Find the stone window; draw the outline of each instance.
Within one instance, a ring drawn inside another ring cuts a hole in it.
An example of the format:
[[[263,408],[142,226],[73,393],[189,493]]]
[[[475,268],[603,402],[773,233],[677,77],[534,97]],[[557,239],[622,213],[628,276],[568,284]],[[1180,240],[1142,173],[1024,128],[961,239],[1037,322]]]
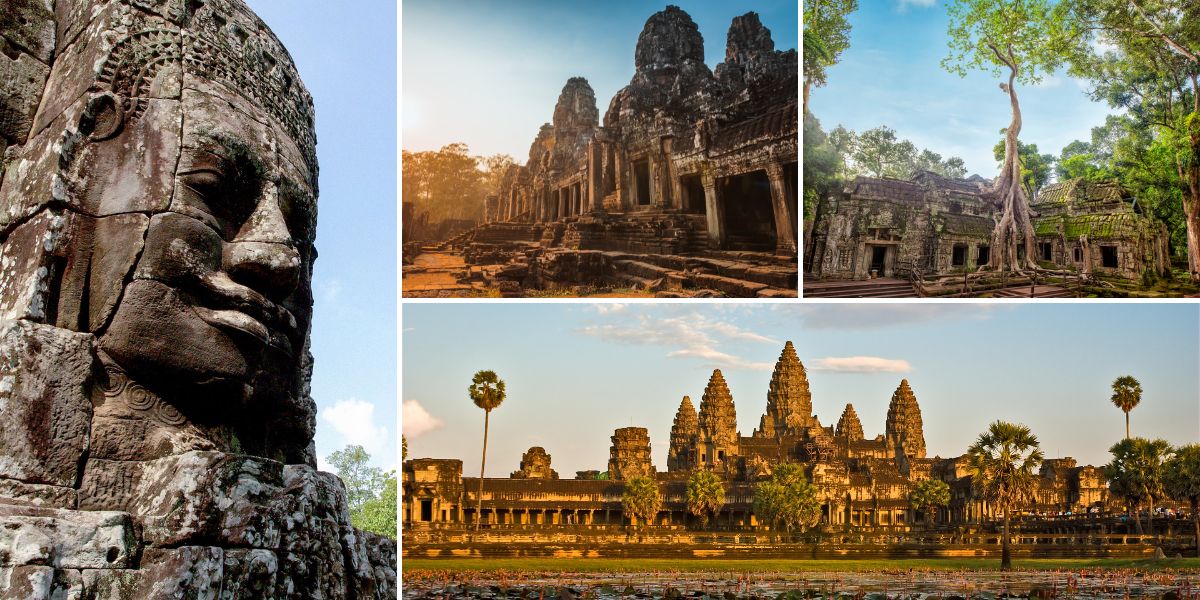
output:
[[[1077,263],[1083,262],[1083,251],[1081,247],[1074,247],[1074,261]]]
[[[1100,249],[1101,250],[1102,266],[1106,268],[1118,268],[1118,261],[1117,248],[1114,246],[1101,246]]]
[[[1042,260],[1048,261],[1052,261],[1053,257],[1052,244],[1047,242],[1039,243],[1039,253],[1041,254]]]
[[[967,247],[962,244],[957,244],[953,246],[952,253],[952,259],[951,263],[953,267],[961,267],[966,265],[966,255]]]
[[[990,260],[990,247],[986,245],[981,245],[978,249],[978,254],[977,265],[986,265]]]
[[[718,450],[717,455],[718,460],[720,461],[724,460],[725,456],[725,454],[723,450]]]

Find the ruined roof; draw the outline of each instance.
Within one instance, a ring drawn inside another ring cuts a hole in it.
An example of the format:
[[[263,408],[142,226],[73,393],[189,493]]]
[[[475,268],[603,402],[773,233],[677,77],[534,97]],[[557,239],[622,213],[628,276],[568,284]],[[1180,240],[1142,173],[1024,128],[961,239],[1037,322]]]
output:
[[[1063,237],[1068,240],[1076,240],[1085,234],[1089,240],[1099,240],[1120,239],[1136,237],[1142,230],[1146,220],[1133,212],[1112,214],[1057,215],[1035,219],[1035,234],[1039,236],[1058,236],[1061,229]]]
[[[792,102],[774,109],[764,114],[751,119],[745,120],[726,128],[721,128],[713,146],[714,151],[723,152],[735,149],[741,146],[757,142],[765,138],[772,138],[796,133],[798,125],[798,106],[796,102]]]
[[[984,237],[990,236],[994,228],[994,222],[988,217],[970,215],[945,213],[941,215],[944,232],[965,236]]]
[[[977,175],[967,179],[947,177],[929,170],[918,170],[910,177],[914,183],[921,183],[937,189],[977,196],[984,190],[980,186],[986,186],[989,181]]]
[[[859,176],[847,185],[844,192],[856,198],[916,202],[923,200],[925,190],[921,185],[912,182],[891,178],[878,178]]]
[[[1070,180],[1049,185],[1042,189],[1035,200],[1030,203],[1032,207],[1066,206],[1083,209],[1085,204],[1130,204],[1126,200],[1129,196],[1121,185],[1115,180],[1100,182],[1088,182],[1081,178],[1076,178]],[[1132,211],[1131,205],[1128,210]]]

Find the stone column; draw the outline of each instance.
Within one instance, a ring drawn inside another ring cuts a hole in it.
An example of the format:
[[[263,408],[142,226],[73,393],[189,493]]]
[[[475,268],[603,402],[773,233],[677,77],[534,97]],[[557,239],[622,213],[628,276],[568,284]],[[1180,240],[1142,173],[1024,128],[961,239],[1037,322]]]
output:
[[[766,172],[770,183],[773,211],[775,220],[777,240],[776,254],[795,255],[797,251],[795,239],[795,232],[792,222],[791,216],[796,208],[793,202],[789,204],[783,166],[775,161],[771,161],[767,166]]]
[[[682,187],[678,179],[678,175],[673,160],[673,136],[665,136],[660,139],[663,158],[662,181],[662,189],[664,196],[663,208],[681,208],[682,198],[681,193]]]
[[[588,142],[587,198],[588,202],[584,212],[598,212],[602,210],[602,199],[604,194],[602,177],[603,173],[603,146],[593,139]]]
[[[710,248],[719,249],[725,246],[725,231],[723,225],[723,200],[720,195],[716,176],[709,172],[705,172],[702,176],[702,184],[704,189],[706,210],[707,228],[707,234]]]

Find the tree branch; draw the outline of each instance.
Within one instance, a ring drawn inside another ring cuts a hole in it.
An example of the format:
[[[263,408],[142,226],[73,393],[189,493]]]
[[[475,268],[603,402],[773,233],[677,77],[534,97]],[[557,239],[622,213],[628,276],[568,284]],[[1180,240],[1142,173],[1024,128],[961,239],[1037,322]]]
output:
[[[1178,43],[1165,33],[1161,27],[1154,21],[1147,16],[1138,2],[1134,0],[1130,0],[1130,3],[1141,17],[1144,20],[1153,28],[1159,37],[1173,49],[1189,59],[1193,62],[1200,63],[1200,56]]]

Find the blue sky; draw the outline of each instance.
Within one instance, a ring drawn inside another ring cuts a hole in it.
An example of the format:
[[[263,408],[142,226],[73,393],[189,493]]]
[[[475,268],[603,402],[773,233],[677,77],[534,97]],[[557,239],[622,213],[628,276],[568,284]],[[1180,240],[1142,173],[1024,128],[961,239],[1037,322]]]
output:
[[[1008,96],[999,90],[1000,79],[976,70],[963,79],[942,69],[939,62],[949,54],[947,43],[947,19],[944,2],[935,0],[862,0],[859,9],[851,15],[850,47],[841,55],[840,62],[828,70],[828,85],[812,90],[809,107],[827,132],[840,124],[859,133],[884,124],[896,130],[898,135],[942,155],[963,157],[969,172],[994,178],[999,168],[991,149],[1001,138],[999,131],[1012,122]],[[1103,124],[1106,115],[1112,112],[1105,103],[1092,102],[1085,94],[1087,83],[1059,72],[1045,78],[1038,87],[1016,86],[1023,115],[1021,142],[1036,144],[1040,152],[1058,156],[1063,147],[1075,139],[1090,141],[1090,128]]]
[[[451,142],[466,142],[474,155],[509,154],[523,164],[540,125],[550,121],[555,103],[567,79],[576,75],[586,77],[595,92],[601,120],[613,95],[628,83],[634,72],[634,48],[647,18],[674,3],[690,14],[704,39],[706,64],[713,69],[724,57],[727,31],[732,18],[754,10],[771,33],[778,51],[797,48],[798,4],[795,0],[673,0],[666,2],[639,0],[616,0],[605,2],[442,0],[404,0],[402,9],[403,93],[402,146],[407,150],[435,150]]]
[[[1124,414],[1110,403],[1112,380],[1128,373],[1141,380],[1143,401],[1131,414],[1133,434],[1165,438],[1176,445],[1200,440],[1200,306],[1193,304],[1066,304],[824,303],[797,304],[627,304],[547,303],[405,304],[403,319],[404,424],[411,457],[461,458],[468,474],[477,472],[484,417],[465,394],[474,371],[492,368],[507,382],[507,401],[491,414],[487,472],[500,478],[517,469],[521,453],[535,445],[545,446],[562,478],[584,469],[605,469],[612,430],[632,425],[649,428],[655,466],[664,470],[670,427],[682,396],[689,395],[697,407],[712,368],[721,367],[733,395],[741,434],[750,436],[765,408],[770,372],[786,340],[792,340],[809,373],[814,409],[824,426],[835,424],[847,401],[854,404],[868,438],[882,433],[889,399],[902,378],[908,378],[922,408],[929,455],[957,456],[995,419],[1015,420],[1030,425],[1048,456],[1073,456],[1082,463],[1103,464],[1109,446],[1124,435]]]
[[[332,9],[326,0],[247,0],[287,48],[315,102],[320,173],[319,215],[316,245],[319,253],[313,280],[315,303],[311,343],[316,365],[311,389],[319,410],[316,439],[317,451],[322,458],[350,443],[364,445],[378,467],[394,469],[397,463],[396,436],[396,158],[396,20],[394,3],[371,0],[345,0]]]

